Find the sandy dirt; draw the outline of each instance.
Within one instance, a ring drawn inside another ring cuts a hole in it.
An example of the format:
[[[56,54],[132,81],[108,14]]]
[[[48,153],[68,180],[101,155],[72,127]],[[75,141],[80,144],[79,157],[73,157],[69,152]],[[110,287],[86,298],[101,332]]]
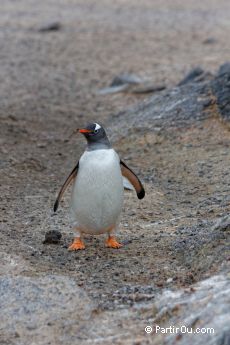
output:
[[[71,253],[66,250],[74,235],[68,215],[68,192],[56,216],[52,213],[53,202],[62,183],[77,161],[84,148],[84,138],[80,136],[67,140],[74,129],[92,120],[104,123],[113,137],[113,126],[118,126],[117,117],[112,115],[124,110],[143,100],[145,96],[124,93],[103,96],[96,93],[99,89],[109,85],[114,76],[122,72],[132,72],[157,84],[163,83],[169,88],[175,86],[190,69],[198,65],[214,74],[221,63],[229,59],[230,24],[229,20],[230,4],[228,0],[180,1],[93,1],[82,1],[64,0],[57,3],[50,0],[43,2],[24,0],[19,3],[12,1],[1,1],[0,103],[1,161],[1,209],[2,217],[0,237],[1,252],[20,258],[19,270],[21,275],[36,276],[44,274],[58,274],[72,278],[83,288],[96,304],[99,318],[108,318],[108,311],[134,305],[133,290],[144,288],[145,296],[143,300],[150,299],[163,288],[186,287],[217,271],[227,255],[222,249],[221,238],[189,253],[181,244],[184,235],[179,230],[194,226],[204,219],[213,220],[229,211],[229,204],[221,201],[229,192],[229,127],[214,113],[213,118],[183,130],[169,128],[159,133],[141,135],[134,131],[127,137],[115,135],[113,142],[120,155],[139,175],[146,187],[146,198],[139,202],[133,193],[127,192],[121,222],[119,239],[125,244],[120,250],[110,250],[104,247],[104,236],[95,237],[85,236],[86,251]],[[62,232],[62,239],[59,245],[44,245],[43,241],[46,231],[56,229]],[[40,27],[55,21],[61,22],[61,27],[59,31],[39,32]],[[215,248],[217,253],[212,260],[206,260]],[[6,273],[3,267],[0,274],[6,274],[10,268],[6,265]],[[139,316],[135,316],[134,328]]]

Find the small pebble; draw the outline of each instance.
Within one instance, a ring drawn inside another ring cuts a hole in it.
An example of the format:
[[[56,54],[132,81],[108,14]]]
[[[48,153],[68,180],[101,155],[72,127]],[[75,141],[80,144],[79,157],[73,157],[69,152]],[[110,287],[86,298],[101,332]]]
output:
[[[58,22],[54,22],[47,24],[41,27],[40,27],[38,31],[41,32],[59,31],[61,28],[61,24]]]
[[[53,230],[46,232],[45,237],[45,241],[44,239],[43,244],[55,244],[59,243],[60,239],[61,239],[62,235],[59,231]]]
[[[173,278],[168,278],[167,281],[167,283],[171,283],[173,280]]]

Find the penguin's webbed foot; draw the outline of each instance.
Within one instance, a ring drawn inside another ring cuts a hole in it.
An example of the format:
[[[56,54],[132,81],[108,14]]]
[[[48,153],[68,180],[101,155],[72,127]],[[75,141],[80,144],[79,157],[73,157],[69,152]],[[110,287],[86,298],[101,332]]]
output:
[[[116,236],[109,236],[105,243],[106,245],[106,247],[111,248],[117,249],[122,247],[123,245],[118,242],[117,241],[115,237]]]
[[[68,250],[71,251],[81,250],[85,249],[85,247],[84,243],[81,239],[81,238],[78,237],[74,239],[73,243],[69,246]]]

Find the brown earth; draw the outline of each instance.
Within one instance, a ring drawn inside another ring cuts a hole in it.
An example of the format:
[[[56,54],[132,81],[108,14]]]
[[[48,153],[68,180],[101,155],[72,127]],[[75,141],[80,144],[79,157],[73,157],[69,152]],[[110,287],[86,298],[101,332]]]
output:
[[[229,193],[230,138],[229,125],[222,121],[215,107],[208,109],[212,116],[202,122],[194,123],[183,130],[174,127],[142,134],[138,131],[130,131],[129,136],[119,135],[119,117],[111,116],[143,100],[144,96],[125,93],[102,96],[97,94],[98,89],[109,85],[114,76],[122,72],[132,72],[157,84],[166,84],[168,88],[175,86],[190,69],[198,65],[214,74],[220,64],[229,59],[229,23],[230,3],[226,0],[200,1],[124,1],[106,2],[65,0],[57,3],[49,0],[44,3],[23,0],[20,4],[13,1],[4,1],[1,5],[0,102],[1,130],[1,209],[2,217],[0,239],[2,260],[1,275],[9,274],[33,277],[52,274],[73,278],[77,285],[83,288],[95,304],[93,318],[89,323],[91,330],[85,325],[80,332],[83,341],[89,335],[92,344],[95,333],[95,342],[108,344],[117,339],[111,330],[110,338],[103,339],[103,328],[118,317],[113,317],[116,310],[120,318],[123,311],[132,310],[132,318],[124,320],[129,336],[118,337],[117,344],[134,344],[134,337],[140,338],[141,343],[147,342],[144,328],[151,312],[134,310],[135,303],[148,301],[165,288],[184,288],[219,271],[221,264],[225,264],[229,254],[224,245],[225,239],[217,236],[212,242],[206,241],[200,248],[192,243],[187,247],[182,244],[187,238],[186,227],[191,228],[205,220],[213,221],[229,212],[229,202],[222,202]],[[147,196],[141,202],[136,199],[135,193],[127,192],[121,223],[120,239],[126,245],[118,251],[109,250],[104,247],[104,237],[86,237],[86,251],[71,253],[66,250],[73,237],[68,216],[68,193],[56,216],[51,212],[57,191],[84,149],[84,139],[79,136],[67,141],[73,129],[92,120],[105,123],[113,139],[114,146],[127,163],[137,172],[144,182]],[[46,245],[42,243],[46,232],[56,229],[62,232],[62,239],[59,245]],[[60,30],[40,33],[39,28],[54,21],[60,21]],[[99,329],[95,330],[94,322]]]

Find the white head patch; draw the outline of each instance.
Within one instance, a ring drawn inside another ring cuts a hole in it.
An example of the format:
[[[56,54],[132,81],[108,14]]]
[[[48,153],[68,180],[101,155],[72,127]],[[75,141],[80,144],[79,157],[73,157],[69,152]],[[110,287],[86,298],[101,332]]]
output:
[[[95,123],[96,127],[95,126],[95,130],[99,130],[101,127],[99,124]]]

